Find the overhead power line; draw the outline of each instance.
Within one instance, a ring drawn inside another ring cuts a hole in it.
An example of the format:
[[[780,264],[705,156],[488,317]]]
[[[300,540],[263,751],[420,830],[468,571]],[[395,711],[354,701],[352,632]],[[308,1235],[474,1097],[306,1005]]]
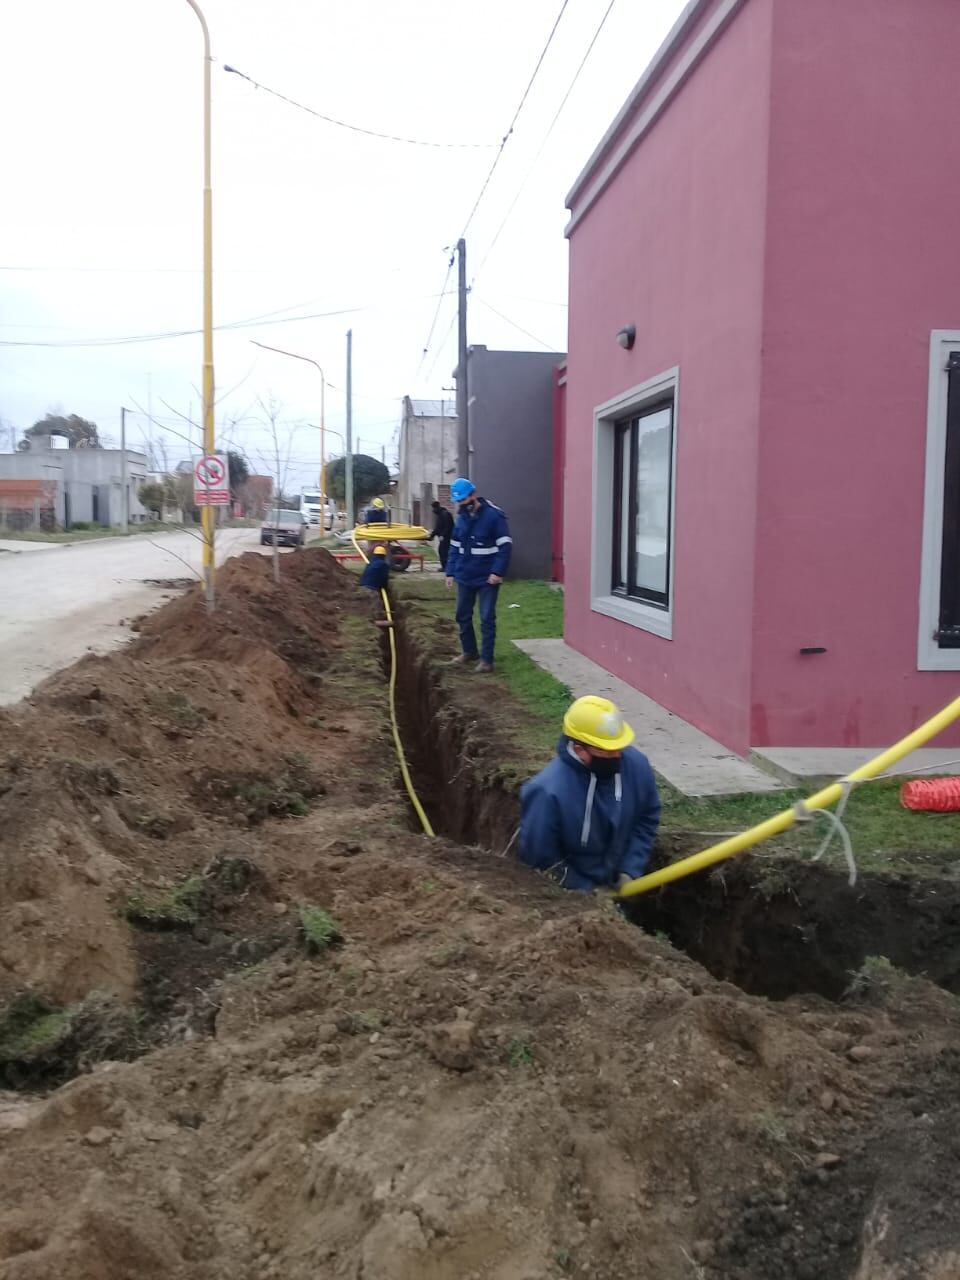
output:
[[[404,144],[443,149],[490,149],[495,143],[447,142],[418,139],[390,134],[370,129],[347,122],[320,112],[256,81],[251,77],[229,65],[224,65],[224,71],[238,76],[260,90],[331,125],[381,140]]]
[[[464,238],[495,172],[506,145],[513,133],[518,119],[544,61],[560,22],[570,0],[563,0],[559,11],[508,128],[502,139],[489,171],[486,176],[459,238]]]
[[[556,351],[556,347],[533,334],[506,315],[495,308],[481,297],[477,297],[477,301],[502,320],[549,351]]]
[[[492,179],[504,150],[514,131],[518,119],[544,61],[560,22],[570,0],[562,0],[559,11],[508,127],[500,142],[492,163],[485,177],[462,230],[459,238],[464,239]],[[451,252],[438,304],[433,316],[427,340],[423,348],[417,371],[417,377],[429,351],[431,341],[442,304],[442,297],[446,292],[455,255]]]
[[[447,288],[455,259],[455,249],[450,254],[444,279],[425,344],[423,348],[415,377],[418,377],[421,369],[429,351],[438,318],[442,307],[443,299],[447,292]]]
[[[109,338],[64,340],[56,341],[25,341],[0,339],[0,347],[85,348],[130,345],[197,335],[203,333],[202,328],[149,334],[129,335]],[[224,331],[288,323],[357,313],[370,309],[366,307],[354,307],[319,313],[273,319],[253,318],[214,326],[215,331]]]
[[[522,180],[477,269],[472,278],[475,281],[494,248],[522,194],[571,95],[614,6],[616,0],[610,1],[565,92],[563,97]]]
[[[201,328],[148,334],[126,335],[115,337],[33,341],[0,339],[0,347],[81,348],[132,345],[196,335],[202,333]],[[281,312],[294,309],[287,307],[245,319],[213,326],[216,331],[228,331],[254,327],[262,327],[387,309],[384,305],[366,304],[368,305],[290,316],[282,316]],[[22,328],[35,326],[12,326]],[[426,295],[429,299],[435,295]]]

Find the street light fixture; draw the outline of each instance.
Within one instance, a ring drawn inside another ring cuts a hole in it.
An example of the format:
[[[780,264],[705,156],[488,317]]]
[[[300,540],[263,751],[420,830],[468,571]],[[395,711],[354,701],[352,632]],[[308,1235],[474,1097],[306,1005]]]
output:
[[[262,349],[310,363],[319,371],[321,379],[321,420],[320,424],[321,440],[321,455],[320,482],[322,503],[326,504],[328,500],[326,481],[325,426],[325,377],[323,369],[317,361],[311,358],[267,345],[252,339],[251,343]],[[331,434],[339,435],[339,433],[331,432]]]
[[[212,62],[209,31],[204,15],[195,0],[187,0],[201,24],[204,45],[203,114],[204,187],[203,192],[203,371],[202,384],[203,406],[203,448],[206,455],[215,453],[212,278],[211,98],[211,68]],[[211,612],[215,606],[215,528],[213,507],[206,505],[202,508],[203,549],[203,566],[207,609]]]

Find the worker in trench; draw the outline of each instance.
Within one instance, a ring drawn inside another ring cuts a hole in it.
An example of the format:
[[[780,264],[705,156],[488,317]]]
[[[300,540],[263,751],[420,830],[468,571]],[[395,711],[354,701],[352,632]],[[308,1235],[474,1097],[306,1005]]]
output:
[[[385,616],[381,592],[387,588],[390,571],[388,548],[382,544],[378,544],[373,547],[372,553],[361,574],[360,585],[371,590],[373,619],[376,626],[388,627],[392,624]]]
[[[635,735],[614,702],[593,695],[577,699],[567,710],[554,760],[521,788],[520,859],[525,863],[548,874],[566,889],[585,891],[619,888],[645,873],[660,821],[661,805],[654,774],[647,758],[632,745]]]

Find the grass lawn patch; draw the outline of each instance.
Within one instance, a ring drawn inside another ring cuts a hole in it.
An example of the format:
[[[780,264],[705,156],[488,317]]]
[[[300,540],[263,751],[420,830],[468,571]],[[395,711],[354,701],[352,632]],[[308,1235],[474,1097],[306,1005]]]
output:
[[[911,812],[899,804],[900,781],[882,780],[855,787],[842,817],[851,837],[855,859],[861,869],[942,876],[960,871],[960,815]],[[661,779],[659,783],[663,806],[662,830],[700,836],[702,848],[749,828],[785,810],[810,795],[810,790],[790,789],[772,793],[693,799],[684,796]],[[828,831],[827,820],[800,824],[758,847],[758,854],[809,857],[816,852]],[[832,866],[840,863],[840,845],[836,841],[827,856]]]
[[[15,531],[0,529],[0,540],[17,541],[63,544],[110,538],[121,538],[141,534],[167,532],[181,532],[185,526],[162,523],[144,523],[131,525],[127,534],[120,529],[101,526],[73,529],[69,531],[50,532],[35,530]]]
[[[500,591],[495,678],[458,676],[449,685],[457,701],[473,707],[497,728],[504,772],[522,781],[549,761],[561,730],[562,716],[573,696],[567,687],[545,672],[511,642],[516,639],[561,637],[563,633],[563,593],[539,581],[507,581]],[[860,869],[938,876],[960,874],[960,816],[913,812],[900,806],[898,780],[883,780],[858,786],[849,800],[844,818]],[[697,799],[689,799],[661,778],[659,784],[663,805],[662,834],[682,837],[684,855],[750,828],[800,801],[817,788]],[[415,576],[395,583],[395,595],[405,609],[408,628],[426,649],[436,653],[440,662],[458,652],[454,594],[446,591],[442,577]],[[775,859],[791,855],[807,860],[815,853],[828,830],[825,819],[799,825],[758,847],[758,856]],[[832,866],[842,861],[838,844],[826,855]]]
[[[504,770],[522,780],[540,769],[551,757],[559,735],[563,715],[573,696],[568,687],[538,666],[529,656],[514,645],[512,640],[563,636],[563,595],[542,581],[508,580],[500,590],[497,613],[496,676],[475,677],[467,672],[455,674],[457,699],[481,707],[485,718],[492,720],[498,739],[508,747],[509,758],[503,760]],[[442,576],[417,575],[392,580],[394,595],[404,609],[407,628],[427,651],[436,653],[439,663],[453,657],[460,650],[455,619],[455,591],[446,589]]]

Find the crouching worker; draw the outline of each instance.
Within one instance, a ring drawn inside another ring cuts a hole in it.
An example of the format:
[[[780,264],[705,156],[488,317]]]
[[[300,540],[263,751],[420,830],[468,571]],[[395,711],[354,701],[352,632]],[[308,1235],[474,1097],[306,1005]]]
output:
[[[546,872],[569,890],[589,891],[605,887],[619,888],[645,872],[659,824],[661,809],[654,773],[646,757],[630,745],[636,736],[612,701],[589,695],[574,702],[567,711],[555,759],[521,789],[520,859],[528,865]]]
[[[381,593],[388,585],[390,569],[387,547],[377,544],[364,568],[360,580],[360,585],[373,591],[373,620],[376,626],[386,627],[392,624],[385,618]]]

